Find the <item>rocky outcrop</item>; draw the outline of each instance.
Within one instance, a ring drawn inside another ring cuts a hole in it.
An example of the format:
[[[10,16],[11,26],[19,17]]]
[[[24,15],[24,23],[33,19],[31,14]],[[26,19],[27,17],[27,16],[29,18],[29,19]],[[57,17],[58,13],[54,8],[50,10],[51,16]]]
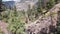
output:
[[[15,4],[18,12],[19,11],[23,10],[27,11],[28,9],[29,4],[31,9],[33,5],[34,6],[36,4],[37,0],[19,0],[21,1],[16,1]]]
[[[16,2],[15,3],[17,10],[18,11],[23,10],[27,11],[28,9],[29,4],[31,9],[33,6],[37,6],[38,4],[38,0],[15,0]],[[50,0],[40,0],[42,4],[42,6],[46,7],[46,3]]]
[[[50,12],[48,12],[44,15],[39,16],[39,17],[36,21],[32,22],[26,24],[25,27],[27,34],[50,34],[50,32],[54,32],[52,33],[54,34],[56,30],[56,26],[58,19],[57,21],[58,15],[58,13],[57,13],[60,9],[59,10],[60,6],[60,2],[59,4],[56,4],[53,8],[48,11]]]

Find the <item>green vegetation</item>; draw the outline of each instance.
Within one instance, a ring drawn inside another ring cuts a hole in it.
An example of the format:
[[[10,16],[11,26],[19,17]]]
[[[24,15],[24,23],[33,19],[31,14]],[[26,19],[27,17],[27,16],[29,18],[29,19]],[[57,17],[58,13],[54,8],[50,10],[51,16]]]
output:
[[[24,23],[25,25],[24,21],[24,17],[23,12],[18,11],[17,13],[17,11],[9,10],[7,11],[5,11],[1,13],[3,19],[2,20],[9,24],[8,29],[9,30],[10,30],[12,34],[25,34],[24,29]]]
[[[14,9],[13,10],[10,10],[10,9],[6,9],[6,7],[5,6],[2,6],[2,10],[3,10],[3,12],[0,12],[0,19],[3,20],[4,22],[8,23],[8,27],[7,27],[9,31],[11,31],[12,34],[27,34],[25,33],[24,25],[25,25],[25,19],[26,19],[26,15],[25,14],[26,13],[28,15],[29,20],[31,20],[31,21],[35,21],[40,15],[45,14],[43,13],[43,10],[47,10],[47,11],[50,9],[57,3],[57,0],[49,0],[49,2],[47,2],[46,8],[43,8],[42,4],[43,5],[42,2],[41,2],[42,0],[40,0],[38,2],[37,8],[36,7],[33,7],[33,9],[30,9],[30,5],[28,10],[26,12],[23,10],[23,11],[16,11],[16,7],[14,6]],[[56,30],[57,34],[60,34],[60,22],[58,22],[58,24],[57,24],[58,27],[57,27],[57,31]],[[1,30],[0,30],[0,34],[2,34]],[[46,9],[46,8],[48,8]],[[46,13],[46,12],[45,12]]]
[[[58,21],[57,26],[57,34],[60,34],[60,12],[58,12],[59,17],[58,15],[58,20],[57,23]]]

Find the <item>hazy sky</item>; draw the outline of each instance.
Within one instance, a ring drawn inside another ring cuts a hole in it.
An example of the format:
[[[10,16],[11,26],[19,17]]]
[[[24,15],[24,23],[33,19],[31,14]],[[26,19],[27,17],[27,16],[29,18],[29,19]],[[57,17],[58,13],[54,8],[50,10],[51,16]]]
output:
[[[21,1],[19,0],[1,0],[4,1]]]
[[[4,1],[13,1],[11,0],[1,0]]]

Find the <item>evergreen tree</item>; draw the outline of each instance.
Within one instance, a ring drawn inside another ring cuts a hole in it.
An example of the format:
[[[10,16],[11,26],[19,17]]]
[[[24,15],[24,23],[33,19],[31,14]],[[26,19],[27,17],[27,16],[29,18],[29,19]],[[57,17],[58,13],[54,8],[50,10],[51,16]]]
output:
[[[55,0],[49,0],[49,2],[47,2],[47,9],[51,9],[55,4]]]
[[[2,12],[2,0],[0,0],[0,12]]]
[[[38,13],[42,13],[42,0],[38,0],[37,5],[38,3],[37,7],[37,11]]]

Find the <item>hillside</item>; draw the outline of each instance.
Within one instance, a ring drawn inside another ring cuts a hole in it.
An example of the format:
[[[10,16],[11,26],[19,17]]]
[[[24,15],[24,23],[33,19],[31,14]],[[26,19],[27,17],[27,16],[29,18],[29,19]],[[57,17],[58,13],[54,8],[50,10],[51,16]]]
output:
[[[0,10],[1,8],[0,13],[0,34],[60,34],[60,0],[17,0],[13,1],[8,1],[4,2],[0,1],[1,2],[0,5]],[[13,9],[11,9],[12,7]],[[2,5],[2,3],[3,3],[3,4]],[[6,7],[7,7],[7,8],[6,9]],[[15,8],[13,8],[13,7],[14,7]]]

